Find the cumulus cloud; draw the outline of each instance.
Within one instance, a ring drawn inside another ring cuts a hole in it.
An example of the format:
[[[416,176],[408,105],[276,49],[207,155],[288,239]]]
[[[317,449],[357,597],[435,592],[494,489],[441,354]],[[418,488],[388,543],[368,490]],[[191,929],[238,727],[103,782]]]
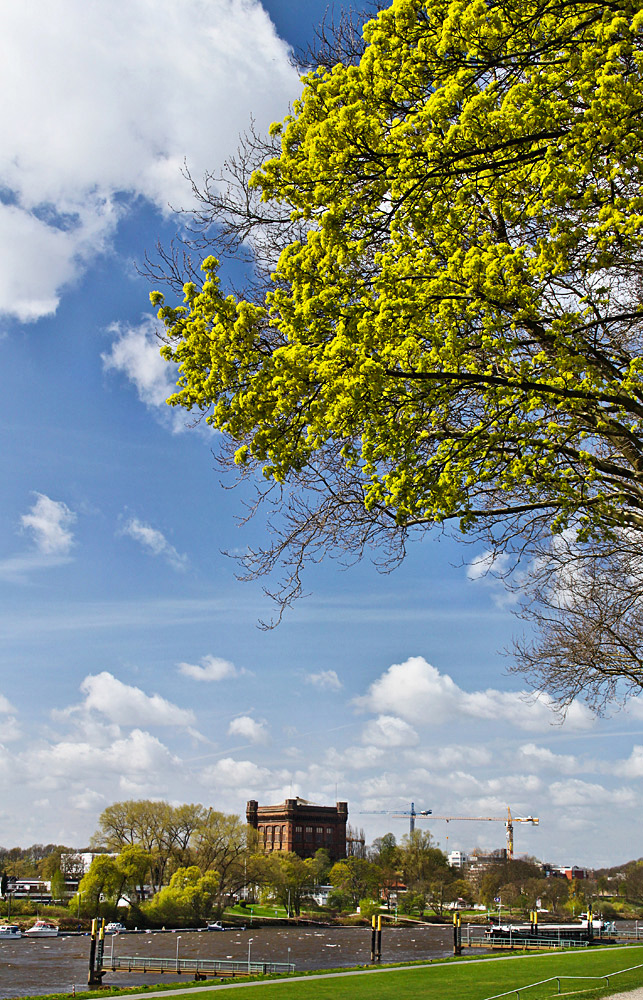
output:
[[[175,570],[182,571],[186,569],[188,564],[187,556],[179,553],[167,540],[161,531],[136,518],[130,518],[123,527],[120,533],[131,538],[140,544],[144,550],[153,555],[162,557]]]
[[[260,744],[265,744],[269,742],[269,734],[265,721],[258,722],[245,714],[232,720],[228,728],[228,734],[242,737],[253,743]]]
[[[288,52],[258,0],[157,1],[152,8],[145,0],[114,0],[109,4],[88,4],[83,0],[34,0],[28,4],[4,4],[0,10],[0,27],[7,54],[0,67],[3,91],[19,97],[0,106],[0,130],[4,138],[0,155],[0,184],[4,193],[0,207],[0,311],[27,321],[55,312],[63,288],[78,277],[96,255],[108,249],[119,220],[139,196],[148,200],[165,213],[170,202],[179,206],[189,201],[191,191],[180,173],[186,158],[196,179],[209,169],[216,173],[236,146],[238,132],[253,114],[260,128],[286,113],[289,101],[299,90],[298,74],[289,61]]]
[[[138,687],[126,685],[106,670],[99,674],[86,676],[79,689],[86,696],[81,708],[86,711],[94,711],[121,726],[137,726],[145,725],[190,727],[195,721],[194,713],[190,710],[180,708],[157,694],[147,695]]]
[[[521,756],[525,761],[527,766],[553,770],[557,772],[571,774],[580,769],[579,760],[573,755],[565,755],[557,754],[545,747],[539,746],[533,743],[521,745],[519,752]]]
[[[186,430],[188,418],[183,408],[171,408],[166,405],[166,399],[177,389],[174,380],[175,368],[160,356],[160,342],[157,335],[158,323],[152,316],[144,318],[136,327],[114,324],[110,328],[110,332],[116,336],[109,351],[101,354],[104,370],[122,373],[135,386],[139,399],[166,425],[176,433]],[[201,424],[205,429],[209,425]]]
[[[387,715],[382,715],[366,724],[362,732],[362,741],[366,744],[371,744],[377,747],[394,747],[411,745],[418,742],[418,735],[414,728],[403,720],[395,716]]]
[[[625,760],[606,764],[606,769],[610,772],[622,776],[632,778],[639,778],[643,777],[643,746],[634,744],[630,757]]]
[[[494,761],[498,764],[498,755],[494,756],[487,747],[463,744],[456,745],[438,746],[428,750],[420,749],[414,749],[408,756],[409,761],[417,765],[422,764],[436,770],[450,769],[461,766],[465,761],[469,767],[486,767]]]
[[[62,778],[77,779],[97,757],[99,752],[101,771],[119,776],[133,776],[137,777],[162,774],[177,763],[176,759],[160,741],[149,733],[135,728],[129,735],[98,749],[94,743],[69,739],[30,751],[27,755],[27,771],[33,775],[43,774],[50,778]]]
[[[612,805],[622,807],[629,807],[637,804],[637,797],[632,789],[624,787],[613,789],[609,789],[597,783],[591,783],[575,778],[571,778],[564,781],[554,782],[549,787],[550,802],[554,807],[568,808],[588,806],[595,807]]]
[[[36,493],[36,501],[28,513],[21,516],[21,526],[31,533],[37,549],[42,554],[49,557],[66,556],[73,545],[73,534],[70,529],[70,525],[76,520],[76,515],[61,501],[56,501],[41,493]]]
[[[238,789],[240,794],[249,793],[256,794],[258,789],[265,788],[268,782],[272,780],[271,772],[266,767],[261,767],[249,760],[238,761],[232,758],[223,758],[215,764],[205,769],[202,773],[202,780],[207,784]]]
[[[360,770],[376,766],[386,755],[385,748],[372,745],[365,746],[350,746],[340,749],[333,747],[328,748],[324,756],[325,764],[329,767],[341,771]]]
[[[394,664],[371,685],[367,694],[356,699],[355,703],[359,709],[380,713],[394,713],[411,723],[425,725],[443,725],[463,718],[503,722],[524,730],[541,730],[556,721],[551,702],[544,695],[535,699],[526,692],[508,692],[491,689],[482,691],[466,692],[457,685],[449,675],[442,674],[422,657],[412,657],[403,663]],[[569,728],[580,729],[588,728],[594,723],[590,712],[581,705],[573,704],[568,712],[565,723]]]
[[[246,672],[243,668],[239,669],[230,661],[211,655],[206,655],[200,660],[200,665],[182,662],[177,665],[180,673],[194,680],[206,682],[216,682],[235,677]]]
[[[317,673],[311,673],[306,675],[305,680],[308,683],[320,689],[333,690],[340,690],[343,686],[335,670],[323,670]]]

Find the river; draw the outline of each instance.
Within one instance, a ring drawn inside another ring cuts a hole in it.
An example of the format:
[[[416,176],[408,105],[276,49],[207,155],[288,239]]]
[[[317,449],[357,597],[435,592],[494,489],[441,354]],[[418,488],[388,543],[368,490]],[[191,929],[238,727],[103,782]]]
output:
[[[104,952],[108,956],[113,945],[115,955],[175,958],[178,951],[181,958],[201,958],[247,960],[249,948],[252,961],[292,962],[297,971],[363,965],[370,963],[371,933],[369,927],[285,927],[281,926],[212,932],[123,933],[106,939]],[[90,936],[63,936],[58,938],[38,939],[0,940],[0,999],[71,991],[73,986],[86,989]],[[450,926],[424,925],[412,928],[384,928],[382,932],[382,962],[408,961],[442,957],[452,954],[453,931]],[[189,975],[137,975],[125,972],[116,972],[105,975],[104,984],[122,987],[182,980],[187,986],[192,981]]]

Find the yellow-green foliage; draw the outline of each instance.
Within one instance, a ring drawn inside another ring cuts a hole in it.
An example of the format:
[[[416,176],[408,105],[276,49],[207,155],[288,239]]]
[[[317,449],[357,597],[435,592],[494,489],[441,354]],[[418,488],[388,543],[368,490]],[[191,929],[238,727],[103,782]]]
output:
[[[204,876],[196,865],[178,869],[173,875],[168,886],[163,889],[142,907],[147,917],[158,922],[194,921],[198,922],[208,918],[216,906],[219,878],[217,872],[207,872]]]
[[[256,172],[251,183],[307,226],[305,239],[283,246],[266,298],[253,302],[222,295],[213,256],[203,261],[204,283],[186,285],[184,303],[175,309],[154,293],[169,339],[163,355],[178,365],[178,391],[168,402],[206,412],[210,421],[238,441],[237,462],[258,464],[278,482],[301,470],[328,446],[340,447],[347,467],[360,478],[365,508],[386,507],[399,525],[460,517],[464,529],[489,510],[551,509],[554,529],[579,516],[589,532],[597,525],[639,522],[642,480],[643,360],[640,356],[643,132],[642,0],[607,4],[550,0],[396,0],[365,27],[366,48],[359,64],[309,72],[291,116],[272,130],[281,140],[281,154]]]

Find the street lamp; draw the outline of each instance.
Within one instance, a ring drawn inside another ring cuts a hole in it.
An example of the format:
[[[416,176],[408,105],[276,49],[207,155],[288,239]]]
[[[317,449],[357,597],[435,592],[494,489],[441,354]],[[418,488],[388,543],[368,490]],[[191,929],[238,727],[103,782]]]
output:
[[[290,972],[290,963],[291,947],[289,946],[287,950],[288,952],[288,972]]]
[[[179,946],[181,938],[181,934],[177,937],[176,946],[176,971],[179,972]]]
[[[253,941],[253,938],[249,938],[248,945],[248,975],[250,972],[250,963],[251,949],[251,945]]]

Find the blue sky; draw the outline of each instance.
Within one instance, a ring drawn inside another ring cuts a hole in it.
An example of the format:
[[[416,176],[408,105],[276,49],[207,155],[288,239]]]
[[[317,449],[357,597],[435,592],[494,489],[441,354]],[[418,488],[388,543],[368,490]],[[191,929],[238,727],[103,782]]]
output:
[[[544,700],[528,700],[503,654],[517,626],[505,593],[462,564],[479,553],[447,539],[428,538],[414,546],[400,571],[381,577],[369,561],[345,570],[331,562],[314,567],[305,580],[309,593],[273,632],[256,628],[273,611],[259,584],[240,583],[223,552],[262,538],[261,522],[239,529],[240,494],[220,487],[207,431],[191,428],[163,403],[171,387],[171,370],[159,359],[147,284],[134,266],[160,240],[168,244],[179,223],[167,206],[190,206],[190,192],[180,172],[185,161],[195,177],[221,166],[252,114],[261,128],[284,115],[300,87],[288,50],[305,46],[327,5],[273,0],[157,0],[153,10],[141,0],[35,2],[3,7],[0,27],[11,56],[3,62],[2,147],[0,154],[0,336],[5,368],[0,421],[0,845],[55,841],[84,847],[104,806],[124,798],[159,797],[243,813],[247,798],[274,803],[293,793],[323,803],[347,799],[352,823],[365,829],[368,840],[391,830],[401,837],[408,824],[380,813],[417,807],[448,815],[538,815],[540,827],[516,828],[517,849],[553,861],[606,865],[638,856],[639,787],[643,774],[643,699],[599,722],[577,705],[559,726]],[[502,847],[502,824],[450,824],[448,847]],[[447,847],[445,824],[429,824],[440,843]]]

